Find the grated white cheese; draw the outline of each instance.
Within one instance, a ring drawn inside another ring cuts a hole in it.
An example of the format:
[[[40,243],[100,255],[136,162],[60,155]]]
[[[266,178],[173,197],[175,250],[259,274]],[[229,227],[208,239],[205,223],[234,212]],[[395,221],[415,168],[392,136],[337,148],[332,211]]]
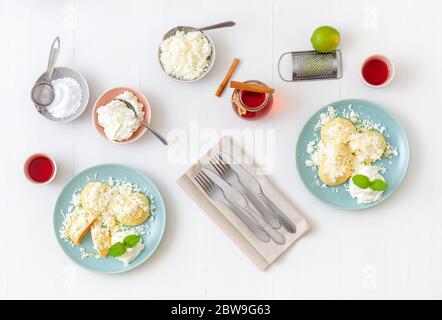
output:
[[[343,117],[348,120],[355,124],[359,122],[360,120],[360,115],[354,111],[350,105],[347,110],[343,112]]]
[[[384,155],[389,158],[393,157],[397,157],[399,154],[397,147],[394,147],[388,143],[387,142],[387,146]]]
[[[101,259],[102,257],[99,255],[89,251],[86,248],[82,247],[80,249],[81,257],[82,261],[83,260],[87,258],[93,257],[97,259]]]
[[[311,154],[315,151],[316,147],[316,145],[315,141],[312,141],[308,143],[307,147],[307,151],[310,155]]]
[[[161,46],[160,61],[166,73],[175,78],[183,80],[194,80],[200,77],[210,66],[210,59],[213,49],[208,39],[203,33],[198,31],[192,32],[177,31],[176,34],[162,41]]]
[[[382,134],[384,134],[386,131],[386,127],[379,123],[374,122],[368,119],[365,119],[356,125],[358,129],[363,129],[369,131],[373,130],[377,131]]]
[[[316,165],[313,160],[309,159],[305,161],[305,166],[312,168],[315,168],[316,166]]]
[[[328,106],[327,109],[327,111],[320,114],[319,117],[318,122],[315,124],[314,129],[315,131],[319,130],[327,123],[337,117],[337,110],[332,106]]]

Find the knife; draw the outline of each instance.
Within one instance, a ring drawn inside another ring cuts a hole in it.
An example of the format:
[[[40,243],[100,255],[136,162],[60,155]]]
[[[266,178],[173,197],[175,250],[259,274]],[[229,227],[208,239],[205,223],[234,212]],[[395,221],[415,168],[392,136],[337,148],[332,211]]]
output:
[[[247,199],[256,209],[256,210],[262,214],[265,221],[275,229],[279,229],[281,225],[279,220],[278,220],[270,209],[261,202],[257,195],[245,188],[243,186],[239,180],[240,179],[236,179],[235,184],[232,183],[232,186],[237,187],[239,188],[241,192],[245,195]]]
[[[245,169],[232,157],[224,152],[220,152],[219,154],[223,161],[229,165],[237,174],[244,188],[249,190],[255,194],[269,210],[271,210],[281,223],[286,230],[291,233],[296,233],[296,227],[294,223],[271,201],[263,192],[261,186],[255,177],[249,172]]]
[[[218,175],[211,170],[206,168],[202,168],[201,171],[205,173],[224,193],[227,198],[232,202],[242,209],[264,230],[274,242],[281,245],[285,243],[285,239],[283,235],[274,229],[262,218],[260,214],[256,212],[251,208],[249,206],[247,201],[245,197],[242,193],[235,189]]]

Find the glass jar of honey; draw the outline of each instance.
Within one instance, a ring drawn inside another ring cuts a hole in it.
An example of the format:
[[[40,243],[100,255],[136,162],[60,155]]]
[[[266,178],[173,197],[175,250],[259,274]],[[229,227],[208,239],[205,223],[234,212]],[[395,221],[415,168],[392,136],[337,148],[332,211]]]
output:
[[[236,114],[242,118],[249,120],[255,120],[260,118],[267,114],[271,110],[273,103],[273,94],[269,93],[261,93],[235,89],[232,95],[231,101],[233,109]],[[257,84],[261,86],[267,87],[267,85],[262,82],[255,80],[248,80],[247,83]]]

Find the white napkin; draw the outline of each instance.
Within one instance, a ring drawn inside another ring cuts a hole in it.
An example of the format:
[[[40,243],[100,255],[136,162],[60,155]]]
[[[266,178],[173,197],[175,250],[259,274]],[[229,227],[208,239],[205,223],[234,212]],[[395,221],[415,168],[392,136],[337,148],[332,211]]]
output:
[[[309,225],[303,216],[280,194],[276,188],[271,185],[265,176],[260,175],[256,175],[256,167],[248,164],[254,162],[248,161],[240,162],[242,166],[255,176],[261,185],[264,193],[296,226],[296,234],[288,233],[282,226],[278,231],[282,233],[286,240],[285,245],[278,245],[271,241],[267,242],[260,241],[224,204],[212,200],[200,187],[193,178],[196,173],[200,171],[201,167],[209,163],[209,159],[220,151],[223,151],[229,154],[238,161],[242,159],[247,159],[243,151],[234,143],[230,137],[224,137],[205,154],[180,177],[177,182],[184,190],[189,195],[246,255],[253,261],[260,270],[264,270],[292,245],[297,240],[309,230]]]

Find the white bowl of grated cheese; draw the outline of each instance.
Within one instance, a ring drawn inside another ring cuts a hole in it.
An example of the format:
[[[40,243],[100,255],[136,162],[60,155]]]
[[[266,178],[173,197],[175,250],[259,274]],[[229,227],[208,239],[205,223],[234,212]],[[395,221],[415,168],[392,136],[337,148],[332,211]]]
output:
[[[215,47],[213,41],[207,33],[199,31],[193,31],[189,28],[180,26],[169,30],[164,36],[159,48],[158,55],[159,63],[164,72],[171,78],[180,82],[194,82],[201,79],[210,72],[214,64],[216,55]]]

